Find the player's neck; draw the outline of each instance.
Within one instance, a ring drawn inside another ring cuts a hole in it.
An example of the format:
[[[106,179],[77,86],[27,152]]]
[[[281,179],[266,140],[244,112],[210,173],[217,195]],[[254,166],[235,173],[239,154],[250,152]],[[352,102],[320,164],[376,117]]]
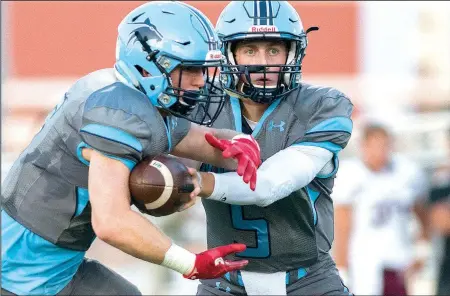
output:
[[[258,122],[261,118],[265,111],[269,106],[269,104],[265,104],[257,103],[250,101],[245,100],[247,101],[241,101],[242,115],[248,119],[249,120],[254,122]]]

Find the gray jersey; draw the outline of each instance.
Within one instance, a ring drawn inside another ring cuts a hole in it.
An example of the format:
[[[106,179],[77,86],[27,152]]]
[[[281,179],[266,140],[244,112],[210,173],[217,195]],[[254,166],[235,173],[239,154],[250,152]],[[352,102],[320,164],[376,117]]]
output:
[[[47,118],[45,123],[40,131],[16,161],[2,185],[2,195],[3,209],[15,220],[38,235],[59,246],[82,251],[88,249],[95,236],[91,224],[91,211],[88,192],[88,163],[82,156],[82,148],[89,147],[98,151],[107,156],[121,161],[130,168],[147,156],[168,153],[187,133],[190,127],[189,121],[170,117],[165,121],[147,97],[142,93],[118,81],[114,75],[113,69],[104,69],[92,73],[78,80],[65,95],[63,100]]]
[[[279,151],[293,145],[310,145],[326,148],[334,153],[335,170],[330,174],[316,177],[309,185],[266,207],[230,205],[216,201],[203,200],[207,218],[208,248],[235,242],[247,244],[247,250],[234,257],[250,259],[246,270],[265,272],[285,271],[311,265],[316,261],[319,252],[329,252],[333,239],[333,205],[330,196],[333,185],[333,180],[338,167],[337,156],[338,152],[345,147],[350,137],[352,129],[351,115],[353,106],[347,97],[336,89],[319,87],[304,84],[285,99],[276,101],[268,108],[253,131],[248,131],[248,126],[241,115],[239,101],[235,98],[230,98],[218,119],[214,124],[214,128],[227,128],[245,132],[251,132],[260,145],[264,161]],[[220,169],[203,164],[202,170],[207,171],[224,172]]]

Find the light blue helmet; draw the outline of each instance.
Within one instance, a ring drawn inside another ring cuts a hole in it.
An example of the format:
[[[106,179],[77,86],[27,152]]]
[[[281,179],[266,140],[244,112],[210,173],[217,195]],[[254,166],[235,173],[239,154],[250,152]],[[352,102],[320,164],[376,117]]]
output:
[[[116,48],[116,58],[115,69],[117,77],[123,82],[138,89],[147,95],[152,104],[176,116],[186,118],[196,123],[209,125],[216,119],[224,100],[224,94],[213,84],[223,59],[219,46],[219,40],[213,26],[206,16],[195,8],[182,2],[154,1],[142,5],[132,11],[123,19],[118,28],[118,36]],[[183,69],[192,69],[192,67],[201,67],[204,74],[205,84],[203,88],[196,90],[180,89],[180,85]],[[195,120],[187,117],[196,106],[202,107],[204,116]],[[176,67],[180,67],[181,72],[179,81],[171,81],[170,74]],[[209,108],[211,104],[219,104],[218,108]],[[208,114],[210,109],[216,110],[215,114]]]
[[[304,31],[301,19],[295,9],[286,1],[250,1],[231,1],[222,12],[216,24],[216,30],[222,42],[222,51],[227,61],[222,67],[220,79],[225,90],[232,95],[247,98],[260,103],[269,103],[288,94],[299,86],[301,77],[301,69],[307,43],[306,34],[311,30],[318,30],[317,26]],[[266,65],[236,65],[233,51],[236,41],[255,39],[280,39],[286,41],[288,46],[288,56],[285,64],[279,65],[271,65],[271,67],[279,67],[279,71],[269,71]],[[279,73],[277,86],[257,86],[251,82],[250,74],[257,73]],[[246,82],[237,84],[242,76],[246,76]]]

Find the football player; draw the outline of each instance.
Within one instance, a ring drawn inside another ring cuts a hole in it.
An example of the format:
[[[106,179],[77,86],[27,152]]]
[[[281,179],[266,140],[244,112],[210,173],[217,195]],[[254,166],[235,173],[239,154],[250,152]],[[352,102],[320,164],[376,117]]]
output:
[[[137,163],[147,156],[169,153],[235,169],[247,171],[243,178],[253,186],[260,161],[258,145],[248,137],[238,137],[229,142],[228,160],[222,157],[222,152],[207,143],[205,134],[212,133],[221,138],[229,140],[240,133],[228,130],[216,130],[191,125],[187,117],[196,104],[201,104],[205,115],[194,122],[205,125],[213,123],[221,109],[225,97],[214,87],[215,71],[221,62],[222,55],[218,48],[218,39],[213,26],[203,13],[186,4],[177,2],[151,2],[138,7],[126,16],[119,26],[114,69],[101,69],[81,78],[68,90],[62,101],[48,117],[42,128],[16,161],[2,185],[2,294],[50,295],[61,294],[84,295],[139,295],[137,288],[117,274],[95,261],[84,259],[85,254],[96,237],[135,257],[173,269],[188,278],[214,278],[246,265],[246,260],[229,261],[222,258],[230,253],[245,250],[245,245],[233,244],[194,254],[176,245],[140,214],[131,209],[128,183],[130,171]],[[215,106],[215,112],[209,114],[207,106]],[[191,195],[196,196],[200,189],[197,185]]]
[[[371,121],[364,126],[360,143],[360,155],[343,161],[332,197],[335,203],[336,215],[335,221],[337,232],[334,254],[340,271],[348,276],[348,285],[356,295],[409,295],[406,281],[423,267],[430,252],[426,204],[429,186],[425,173],[417,164],[398,153],[392,153],[393,137],[385,126]],[[409,230],[413,214],[418,218],[419,232],[418,240],[414,239]]]
[[[335,175],[338,169],[338,153],[346,146],[352,131],[351,113],[354,107],[347,96],[334,88],[317,86],[301,82],[301,68],[307,45],[307,36],[298,13],[287,1],[232,1],[225,7],[218,20],[216,29],[223,44],[222,49],[226,59],[220,75],[223,86],[229,97],[213,126],[217,128],[229,128],[254,136],[262,149],[262,165],[258,170],[257,188],[253,192],[238,182],[235,173],[227,172],[226,168],[203,164],[201,169],[210,173],[201,173],[203,204],[206,211],[207,223],[208,247],[213,247],[234,242],[245,243],[247,249],[234,255],[234,259],[246,259],[250,261],[244,271],[234,271],[212,280],[202,280],[197,295],[224,295],[228,292],[235,295],[326,295],[349,295],[348,290],[342,282],[335,265],[329,253],[333,240],[333,205],[330,196]],[[221,149],[228,149],[230,143],[208,136],[210,143]],[[199,110],[196,114],[201,117],[203,112]]]

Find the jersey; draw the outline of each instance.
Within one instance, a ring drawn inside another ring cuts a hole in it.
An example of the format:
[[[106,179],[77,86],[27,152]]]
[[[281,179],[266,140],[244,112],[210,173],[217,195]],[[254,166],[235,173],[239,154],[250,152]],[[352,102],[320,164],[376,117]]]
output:
[[[348,159],[342,162],[341,169],[336,179],[336,185],[332,197],[336,204],[352,205],[352,228],[349,247],[349,261],[366,265],[368,263],[366,258],[368,253],[379,268],[387,268],[402,269],[408,266],[411,262],[413,254],[413,243],[410,229],[413,205],[417,202],[426,202],[418,198],[427,197],[428,183],[424,173],[416,164],[404,157],[395,154],[391,159],[389,165],[381,171],[375,172],[367,168],[361,160],[357,158]]]
[[[274,101],[265,112],[253,131],[241,113],[240,101],[236,98],[229,98],[213,127],[231,129],[252,134],[260,145],[262,160],[266,160],[279,151],[293,145],[310,145],[324,148],[333,152],[335,168],[330,174],[316,177],[309,185],[266,207],[259,207],[255,205],[241,206],[223,203],[206,199],[201,200],[207,215],[207,240],[209,248],[236,242],[247,244],[247,248],[244,252],[236,254],[233,259],[245,258],[250,260],[245,270],[268,273],[291,270],[312,265],[317,261],[319,252],[328,253],[333,240],[333,208],[330,196],[333,184],[333,179],[338,166],[338,152],[345,147],[350,137],[352,129],[352,122],[350,118],[353,106],[344,94],[334,89],[302,84],[300,88],[285,98]],[[203,164],[201,170],[205,171],[224,172],[224,170]]]
[[[92,73],[78,80],[66,93],[63,100],[48,116],[42,128],[15,162],[2,185],[2,221],[6,221],[2,226],[2,287],[14,293],[23,294],[55,294],[68,283],[82,261],[85,252],[90,246],[95,237],[91,222],[91,212],[88,189],[88,176],[89,162],[82,157],[82,149],[86,147],[94,149],[109,157],[123,162],[130,170],[145,157],[169,152],[187,133],[190,127],[189,121],[170,117],[164,119],[144,94],[118,81],[115,76],[113,69],[104,69]]]

